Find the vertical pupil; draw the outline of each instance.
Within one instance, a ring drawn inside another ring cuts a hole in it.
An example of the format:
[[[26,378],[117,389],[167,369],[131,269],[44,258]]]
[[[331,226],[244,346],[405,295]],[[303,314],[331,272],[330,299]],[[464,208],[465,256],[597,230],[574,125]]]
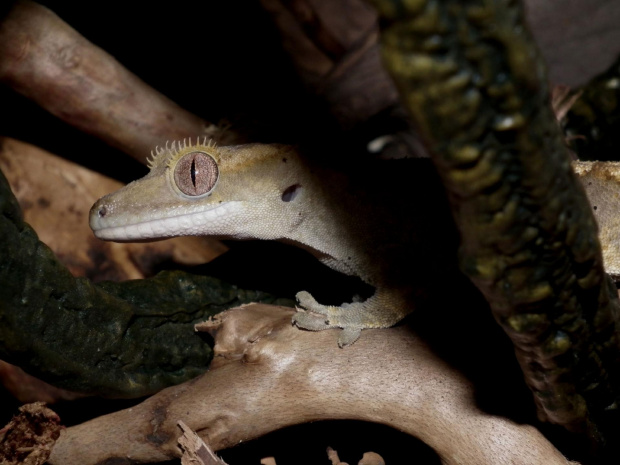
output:
[[[190,170],[192,183],[195,188],[196,185],[196,168],[195,157],[192,161]]]

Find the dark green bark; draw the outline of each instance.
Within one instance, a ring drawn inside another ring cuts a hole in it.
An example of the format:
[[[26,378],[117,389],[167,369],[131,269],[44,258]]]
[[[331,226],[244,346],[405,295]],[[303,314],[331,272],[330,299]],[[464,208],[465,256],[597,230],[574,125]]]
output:
[[[20,210],[4,176],[0,172],[0,358],[17,365],[50,383],[70,390],[112,397],[137,397],[153,393],[165,387],[185,381],[205,371],[213,354],[207,338],[193,331],[193,324],[221,311],[251,301],[274,303],[277,299],[265,293],[241,290],[214,278],[179,272],[164,272],[153,278],[119,283],[107,282],[96,285],[84,278],[75,278],[56,258],[50,249],[38,239],[36,233],[22,220]]]
[[[600,445],[616,431],[619,384],[618,298],[613,286],[603,270],[596,225],[582,188],[571,170],[569,157],[550,106],[544,66],[524,22],[521,3],[508,0],[487,1],[435,0],[400,1],[374,0],[382,16],[382,39],[384,60],[429,147],[450,198],[453,212],[461,233],[461,262],[462,268],[488,299],[497,320],[513,341],[525,378],[535,397],[541,417],[575,431],[585,432]]]

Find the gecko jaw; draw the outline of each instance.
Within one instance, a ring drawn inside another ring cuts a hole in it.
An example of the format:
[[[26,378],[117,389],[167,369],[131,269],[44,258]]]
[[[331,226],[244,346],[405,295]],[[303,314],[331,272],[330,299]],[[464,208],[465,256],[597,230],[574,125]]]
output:
[[[216,235],[218,229],[226,229],[226,224],[233,220],[241,210],[241,201],[232,201],[218,205],[211,209],[168,217],[151,219],[130,224],[112,225],[105,225],[111,223],[110,218],[101,218],[95,215],[91,216],[91,227],[96,237],[103,240],[120,241],[134,241],[178,236],[205,235],[205,225]]]

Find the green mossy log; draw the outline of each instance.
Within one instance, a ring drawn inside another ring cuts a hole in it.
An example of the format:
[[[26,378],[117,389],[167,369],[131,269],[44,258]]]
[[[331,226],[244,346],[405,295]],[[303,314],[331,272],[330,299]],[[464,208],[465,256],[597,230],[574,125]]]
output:
[[[194,332],[193,324],[221,311],[247,302],[282,303],[269,294],[242,290],[211,277],[197,276],[182,272],[163,272],[153,278],[119,283],[105,282],[96,285],[84,278],[75,278],[56,258],[51,250],[39,240],[35,232],[22,219],[21,212],[4,176],[0,172],[0,358],[21,367],[26,371],[54,385],[74,391],[111,397],[130,398],[151,394],[168,386],[183,382],[205,371],[212,357],[212,349],[203,335]]]
[[[525,23],[522,5],[518,1],[406,0],[374,0],[381,16],[384,63],[393,77],[428,146],[450,198],[453,213],[461,233],[461,267],[490,302],[495,317],[512,340],[527,382],[534,395],[541,417],[574,431],[585,432],[598,446],[617,434],[620,362],[618,330],[619,303],[615,289],[603,270],[596,225],[585,195],[570,166],[570,160],[550,105],[544,65]]]

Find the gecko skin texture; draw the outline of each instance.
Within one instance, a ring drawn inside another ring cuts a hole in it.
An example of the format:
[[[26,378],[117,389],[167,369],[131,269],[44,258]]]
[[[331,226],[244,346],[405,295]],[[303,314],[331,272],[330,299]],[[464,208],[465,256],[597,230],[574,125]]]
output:
[[[156,152],[148,175],[101,199],[92,207],[90,219],[91,227],[98,238],[116,241],[145,240],[184,235],[201,235],[227,239],[254,239],[283,241],[306,249],[326,265],[344,274],[357,276],[375,288],[375,294],[365,301],[333,306],[319,304],[307,291],[298,292],[297,299],[302,308],[292,320],[298,327],[314,331],[331,328],[342,328],[338,342],[341,347],[353,343],[364,328],[385,328],[396,324],[412,310],[423,289],[432,288],[431,279],[446,275],[446,262],[456,262],[456,234],[443,193],[432,168],[427,162],[417,174],[409,174],[401,180],[388,176],[383,188],[377,173],[353,186],[341,173],[311,165],[290,146],[253,144],[240,146],[218,147],[205,143],[193,145],[182,142]],[[402,212],[413,210],[412,218],[424,218],[429,227],[415,227],[402,220]],[[440,199],[432,202],[413,202],[420,189],[426,189],[425,198]],[[377,184],[371,195],[365,192],[369,182]],[[441,253],[429,243],[440,245]]]

